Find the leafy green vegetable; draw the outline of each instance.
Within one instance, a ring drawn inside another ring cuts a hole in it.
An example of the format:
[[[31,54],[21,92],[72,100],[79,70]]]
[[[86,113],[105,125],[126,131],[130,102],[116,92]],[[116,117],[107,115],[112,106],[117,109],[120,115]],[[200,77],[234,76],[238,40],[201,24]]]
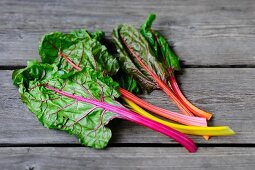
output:
[[[77,31],[73,31],[69,34],[65,34],[57,32],[47,34],[43,37],[41,42],[39,46],[39,52],[44,63],[53,63],[58,66],[59,70],[63,71],[63,75],[69,75],[80,70],[85,67],[90,67],[99,71],[103,71],[105,75],[113,75],[117,73],[119,69],[119,66],[115,56],[111,56],[107,51],[104,45],[103,45],[98,41],[102,41],[104,34],[101,30],[97,30],[97,31],[90,34],[85,30],[81,30]],[[139,93],[140,91],[139,86],[134,79],[129,76],[123,72],[120,72],[113,78],[120,83],[121,87],[126,88],[132,92]],[[70,44],[69,47],[67,44],[65,48],[60,48],[62,47],[61,43]],[[56,43],[49,43],[54,42]],[[58,51],[58,53],[55,52]]]
[[[145,38],[148,42],[150,46],[151,47],[158,58],[159,61],[164,62],[162,63],[173,70],[179,70],[181,69],[180,66],[179,58],[171,49],[168,43],[160,33],[151,29],[153,23],[156,17],[156,15],[154,14],[150,14],[147,19],[141,26],[140,31],[141,33]]]
[[[90,33],[91,37],[96,40],[100,42],[102,41],[105,35],[105,34],[102,30],[98,29],[94,32]]]
[[[124,72],[123,71],[119,71],[116,75],[113,76],[113,79],[119,83],[120,87],[125,89],[132,93],[138,94],[141,93],[141,88],[139,84],[135,81],[135,79]]]
[[[80,96],[95,100],[102,101],[117,106],[121,105],[113,99],[119,96],[117,83],[112,81],[111,77],[106,77],[101,74],[91,69],[86,69],[71,76],[67,79],[61,79],[58,75],[59,73],[56,66],[47,64],[40,64],[36,62],[33,62],[26,68],[14,73],[13,80],[15,85],[19,85],[19,91],[23,102],[28,106],[29,110],[35,114],[38,119],[45,127],[67,131],[69,134],[77,136],[82,144],[86,146],[90,146],[96,148],[102,148],[106,146],[111,136],[111,131],[105,126],[109,121],[117,116],[117,114],[91,104],[80,102],[74,99],[69,98],[56,93],[46,87],[46,85],[55,87],[71,94]]]
[[[65,34],[59,32],[55,32],[49,33],[44,35],[39,45],[39,53],[41,57],[43,63],[48,63],[50,64],[55,63],[61,71],[67,75],[82,70],[79,68],[92,68],[98,71],[103,72],[108,75],[112,75],[117,73],[119,67],[117,59],[108,53],[107,48],[98,41],[101,40],[104,34],[101,30],[91,34],[91,35],[85,30],[83,29],[78,31],[72,31],[71,33]]]
[[[126,73],[132,77],[142,86],[144,91],[150,92],[158,87],[156,82],[140,63],[139,60],[141,60],[151,69],[164,81],[166,81],[168,74],[162,64],[158,62],[154,54],[150,49],[147,42],[140,33],[136,29],[129,25],[124,24],[117,27],[113,30],[112,37],[117,48],[118,54],[119,52],[118,58],[121,69]],[[139,59],[132,57],[129,47],[139,56]]]

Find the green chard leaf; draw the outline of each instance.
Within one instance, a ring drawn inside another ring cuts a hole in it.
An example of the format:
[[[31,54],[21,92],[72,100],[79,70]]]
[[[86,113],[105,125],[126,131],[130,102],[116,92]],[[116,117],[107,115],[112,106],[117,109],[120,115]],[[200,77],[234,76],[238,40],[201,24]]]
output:
[[[55,64],[58,66],[59,70],[63,71],[63,75],[67,76],[83,69],[84,68],[92,68],[100,72],[104,72],[104,74],[111,75],[116,74],[119,68],[118,62],[116,58],[109,54],[106,47],[100,43],[104,34],[102,31],[98,30],[90,35],[86,30],[82,29],[83,30],[74,31],[66,34],[58,32],[54,32],[50,33],[44,35],[39,45],[39,53],[41,57],[43,63]]]
[[[154,21],[156,17],[156,15],[154,14],[150,14],[145,22],[141,25],[140,30],[141,33],[145,38],[148,42],[151,48],[156,55],[159,61],[161,61],[168,69],[173,70],[177,70],[177,71],[181,69],[180,65],[179,58],[171,49],[167,41],[166,40],[159,32],[152,30],[152,24]]]
[[[116,75],[113,76],[113,79],[119,83],[119,86],[127,90],[132,93],[137,94],[141,93],[141,88],[139,84],[135,81],[135,79],[124,72],[123,71],[119,71]]]
[[[18,87],[21,85],[21,86],[25,86],[29,85],[29,82],[32,81],[36,81],[42,79],[42,78],[47,79],[51,77],[53,77],[57,75],[61,75],[61,72],[57,72],[57,67],[55,66],[50,66],[45,64],[43,65],[38,62],[39,61],[33,60],[31,60],[27,62],[27,67],[22,69],[18,69],[13,72],[12,76],[13,84]],[[48,72],[50,72],[53,74],[44,74]]]
[[[89,35],[86,30],[82,30],[78,31],[74,31],[69,34],[57,33],[58,32],[47,34],[43,37],[41,42],[39,46],[39,50],[42,59],[44,63],[52,63],[50,59],[54,59],[53,63],[58,66],[59,70],[63,71],[63,75],[67,76],[76,72],[85,67],[90,67],[97,70],[102,71],[106,75],[112,75],[116,74],[119,69],[118,61],[115,56],[112,56],[108,53],[106,48],[97,41],[102,41],[104,34],[101,30],[97,30]],[[120,83],[121,87],[126,88],[130,91],[135,93],[139,93],[140,91],[139,85],[137,84],[135,80],[123,72],[119,72],[118,74],[114,76],[114,80]],[[62,40],[64,44],[66,40],[69,41],[71,45],[67,46],[64,50],[62,49],[59,50],[58,54],[51,55],[51,53],[47,53],[47,50],[50,49],[54,52],[57,52],[52,47],[61,45],[53,45],[48,42],[56,42],[56,44],[61,44],[57,42]],[[67,62],[67,57],[73,62]],[[61,50],[64,52],[61,56]],[[50,48],[47,48],[48,44]],[[64,54],[70,54],[68,55],[63,55]],[[71,65],[74,64],[75,66]]]
[[[91,37],[96,40],[100,42],[102,41],[105,35],[105,34],[102,30],[98,29],[96,31],[91,33]]]
[[[158,61],[153,52],[150,48],[147,42],[144,38],[140,33],[140,32],[133,27],[129,25],[124,24],[120,25],[113,30],[112,36],[117,49],[119,63],[122,70],[124,72],[135,79],[137,83],[141,86],[144,91],[150,92],[158,87],[155,81],[147,71],[140,65],[139,60],[140,60],[150,69],[157,75],[162,79],[162,81],[166,82],[168,75],[165,67]],[[135,54],[138,58],[133,55]]]
[[[26,104],[30,111],[33,112],[38,119],[44,126],[48,128],[62,130],[68,132],[69,134],[77,136],[77,137],[83,145],[95,148],[105,148],[111,137],[111,130],[105,126],[111,119],[118,117],[117,114],[106,109],[89,103],[82,102],[73,98],[64,95],[51,89],[54,88],[66,93],[70,94],[70,96],[82,97],[94,101],[98,101],[113,105],[120,107],[121,106],[114,98],[119,97],[118,88],[118,84],[109,77],[92,69],[86,68],[66,78],[62,78],[60,73],[54,64],[43,64],[33,61],[34,62],[29,62],[27,68],[18,70],[13,73],[13,81],[16,86],[18,86],[22,101]]]

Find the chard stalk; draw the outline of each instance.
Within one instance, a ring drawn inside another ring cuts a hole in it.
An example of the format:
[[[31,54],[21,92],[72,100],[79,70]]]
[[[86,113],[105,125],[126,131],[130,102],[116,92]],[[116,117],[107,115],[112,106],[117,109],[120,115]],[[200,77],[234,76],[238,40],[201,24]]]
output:
[[[198,108],[188,101],[181,91],[178,85],[175,77],[174,74],[170,74],[170,83],[172,88],[175,93],[186,107],[194,114],[197,116],[207,118],[205,119],[210,120],[212,116],[213,115],[209,113],[202,110]]]

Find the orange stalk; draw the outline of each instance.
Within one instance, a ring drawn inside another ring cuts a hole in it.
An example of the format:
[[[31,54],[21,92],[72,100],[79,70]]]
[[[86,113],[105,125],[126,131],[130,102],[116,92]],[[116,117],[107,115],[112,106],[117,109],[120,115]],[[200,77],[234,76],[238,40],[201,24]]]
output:
[[[204,111],[198,108],[188,101],[182,93],[178,85],[174,76],[175,75],[170,74],[170,83],[172,88],[175,93],[186,107],[194,114],[197,116],[207,118],[205,119],[210,120],[212,116],[212,114]]]

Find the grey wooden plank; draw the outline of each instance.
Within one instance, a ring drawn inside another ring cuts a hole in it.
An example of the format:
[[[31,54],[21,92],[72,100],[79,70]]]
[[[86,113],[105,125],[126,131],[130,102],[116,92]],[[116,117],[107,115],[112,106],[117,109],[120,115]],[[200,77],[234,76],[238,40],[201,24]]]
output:
[[[255,4],[253,0],[226,0],[222,1],[212,0],[192,0],[188,1],[172,0],[163,0],[159,2],[152,0],[144,0],[140,1],[132,0],[127,1],[115,0],[107,0],[109,1],[97,0],[90,1],[88,0],[65,0],[61,1],[55,0],[0,0],[0,57],[1,59],[0,66],[9,65],[24,65],[28,59],[32,59],[39,58],[37,51],[37,45],[40,38],[45,32],[54,31],[70,31],[71,29],[86,28],[93,30],[96,28],[103,28],[107,33],[107,37],[110,38],[110,33],[115,26],[121,23],[129,23],[138,27],[143,21],[149,12],[154,12],[158,14],[158,19],[155,24],[155,29],[160,30],[170,41],[174,42],[176,51],[188,65],[254,65],[255,27]]]
[[[230,137],[215,137],[207,142],[200,137],[191,137],[198,143],[205,143],[212,144],[217,143],[224,144],[239,143],[254,144],[255,138],[255,131],[254,127],[255,121],[254,117],[255,107],[255,68],[187,68],[179,78],[184,92],[191,101],[197,106],[214,113],[214,118],[210,124],[213,125],[228,125],[236,131],[237,135]],[[26,108],[19,99],[18,90],[12,85],[11,78],[11,71],[0,71],[1,82],[0,87],[0,144],[25,144],[29,143],[40,144],[44,144],[51,143],[55,144],[72,143],[78,143],[75,137],[72,137],[63,132],[45,129]],[[115,120],[110,125],[113,131],[113,138],[111,143],[174,143],[171,139],[143,127],[125,121]],[[167,109],[176,110],[174,106],[164,94],[160,91],[156,91],[149,95],[140,96],[154,104]]]
[[[2,170],[28,170],[32,169],[49,170],[58,169],[65,170],[70,169],[74,170],[83,169],[98,170],[96,169],[112,170],[129,169],[127,170],[138,169],[177,169],[200,170],[205,169],[214,170],[218,169],[233,170],[253,170],[255,165],[255,148],[243,148],[225,147],[219,148],[215,147],[205,148],[200,148],[196,154],[190,154],[182,148],[164,147],[146,148],[136,147],[132,148],[120,147],[109,148],[106,150],[99,150],[77,147],[29,147],[20,147],[12,148],[6,147],[8,148],[0,148],[0,164]]]

